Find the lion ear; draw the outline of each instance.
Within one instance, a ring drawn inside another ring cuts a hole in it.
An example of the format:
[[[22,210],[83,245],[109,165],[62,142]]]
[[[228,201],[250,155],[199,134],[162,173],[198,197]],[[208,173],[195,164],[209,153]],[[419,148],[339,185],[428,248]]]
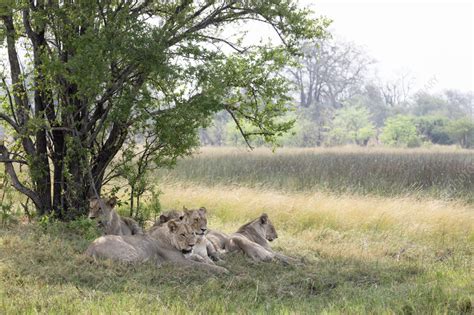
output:
[[[162,223],[167,223],[165,222],[169,221],[169,216],[165,215],[166,214],[161,214],[159,218],[159,222]]]
[[[114,197],[109,198],[107,202],[108,205],[113,208],[117,203],[117,197],[113,196]]]
[[[201,207],[200,209],[199,207],[199,211],[204,214],[206,214],[207,210],[205,207]]]
[[[178,226],[176,222],[172,220],[170,221],[169,221],[167,225],[168,225],[169,230],[174,233],[178,228]]]
[[[268,221],[268,215],[265,213],[264,213],[260,216],[260,220],[261,224],[266,224]]]

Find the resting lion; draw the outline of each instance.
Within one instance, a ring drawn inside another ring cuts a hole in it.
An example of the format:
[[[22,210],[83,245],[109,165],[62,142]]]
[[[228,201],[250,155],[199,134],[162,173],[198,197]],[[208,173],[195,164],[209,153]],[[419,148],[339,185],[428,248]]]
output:
[[[207,212],[206,208],[202,207],[198,209],[188,209],[183,206],[183,211],[172,210],[161,214],[158,220],[148,233],[152,232],[152,231],[168,221],[174,219],[179,219],[191,226],[197,237],[197,241],[191,254],[190,252],[186,257],[193,260],[210,264],[214,264],[213,260],[216,261],[220,260],[218,256],[218,253],[215,247],[207,238]]]
[[[274,252],[271,248],[269,243],[277,238],[278,235],[274,227],[267,214],[264,213],[258,218],[240,227],[236,233],[230,235],[225,245],[226,250],[230,252],[237,251],[241,251],[255,261],[270,261],[274,259],[277,259],[285,263],[289,263],[290,261],[294,261],[294,259],[278,253]]]
[[[99,225],[103,230],[105,235],[130,235],[143,234],[142,230],[136,221],[130,218],[122,217],[113,209],[117,203],[117,199],[113,197],[107,200],[102,198],[98,199],[93,197],[90,201],[90,209],[88,217],[91,219],[97,219]]]
[[[124,236],[112,235],[103,236],[95,240],[88,248],[84,254],[96,258],[102,258],[115,260],[127,263],[136,263],[148,261],[152,261],[160,265],[165,262],[169,262],[201,268],[214,272],[227,272],[226,269],[218,266],[202,263],[187,259],[185,255],[191,253],[196,243],[196,236],[193,229],[190,225],[178,220],[172,220],[154,229],[146,235],[128,235]]]

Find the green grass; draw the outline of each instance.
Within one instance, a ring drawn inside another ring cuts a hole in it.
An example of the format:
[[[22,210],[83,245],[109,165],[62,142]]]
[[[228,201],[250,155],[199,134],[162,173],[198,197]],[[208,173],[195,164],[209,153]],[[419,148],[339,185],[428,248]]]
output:
[[[225,148],[207,148],[202,153],[191,158],[180,160],[173,170],[161,171],[160,175],[168,180],[191,181],[209,185],[221,184],[230,185],[243,185],[251,187],[279,189],[287,191],[326,191],[340,193],[355,193],[363,195],[398,196],[408,195],[427,196],[445,199],[461,199],[474,202],[474,151],[463,150],[449,151],[410,149],[395,150],[391,149],[327,149],[279,150],[274,154],[264,150],[248,151]]]

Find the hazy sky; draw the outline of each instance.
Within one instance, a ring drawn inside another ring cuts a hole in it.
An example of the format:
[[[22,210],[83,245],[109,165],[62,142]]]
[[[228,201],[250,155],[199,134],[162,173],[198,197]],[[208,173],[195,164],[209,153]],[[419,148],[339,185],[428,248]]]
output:
[[[474,90],[474,78],[473,43],[474,39],[473,20],[473,1],[388,1],[380,0],[374,1],[300,0],[301,5],[309,6],[318,15],[324,15],[334,20],[331,28],[332,32],[340,38],[351,41],[363,46],[370,55],[378,61],[376,68],[380,77],[384,79],[388,79],[405,72],[410,72],[416,79],[416,90],[424,87],[435,77],[437,82],[427,89],[433,92],[446,88],[453,88],[463,90]]]

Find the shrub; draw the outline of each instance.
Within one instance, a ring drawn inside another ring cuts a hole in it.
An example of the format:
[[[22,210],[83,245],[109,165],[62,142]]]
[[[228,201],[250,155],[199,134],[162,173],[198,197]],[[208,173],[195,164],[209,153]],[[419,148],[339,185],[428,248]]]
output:
[[[397,116],[388,118],[384,127],[380,138],[383,143],[387,145],[399,147],[417,147],[421,145],[421,140],[417,130],[415,122],[413,117],[402,115],[397,115]]]

